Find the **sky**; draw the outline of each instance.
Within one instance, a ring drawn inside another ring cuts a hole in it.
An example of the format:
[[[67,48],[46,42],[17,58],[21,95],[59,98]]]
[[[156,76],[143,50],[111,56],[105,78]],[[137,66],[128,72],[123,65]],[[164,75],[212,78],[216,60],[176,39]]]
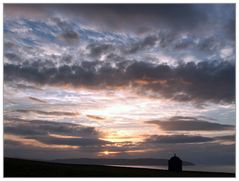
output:
[[[4,4],[4,156],[33,159],[86,158],[170,158],[175,152],[182,159],[196,164],[213,165],[235,165],[235,4],[229,4]]]

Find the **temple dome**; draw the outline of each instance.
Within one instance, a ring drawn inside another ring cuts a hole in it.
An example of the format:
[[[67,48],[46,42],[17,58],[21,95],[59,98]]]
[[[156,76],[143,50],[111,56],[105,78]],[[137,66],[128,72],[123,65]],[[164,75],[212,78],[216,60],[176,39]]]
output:
[[[171,171],[181,172],[182,170],[182,160],[178,157],[177,157],[175,153],[174,156],[169,159],[168,162],[168,170]]]

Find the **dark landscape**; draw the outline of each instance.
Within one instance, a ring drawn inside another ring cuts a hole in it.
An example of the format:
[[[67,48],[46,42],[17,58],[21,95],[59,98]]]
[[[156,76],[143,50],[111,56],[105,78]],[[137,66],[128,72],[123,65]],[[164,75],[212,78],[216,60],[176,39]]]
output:
[[[4,158],[4,177],[235,177],[235,173],[229,173],[207,172],[192,171],[174,172],[170,172],[166,170],[151,169],[133,168],[127,168],[110,166],[96,165],[89,165],[71,164],[53,163],[49,162],[28,160],[11,158]]]

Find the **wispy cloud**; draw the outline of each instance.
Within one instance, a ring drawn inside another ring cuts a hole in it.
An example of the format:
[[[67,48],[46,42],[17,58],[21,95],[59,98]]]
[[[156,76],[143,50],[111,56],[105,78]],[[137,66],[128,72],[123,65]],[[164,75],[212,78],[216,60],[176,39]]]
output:
[[[28,109],[26,110],[22,110],[18,109],[20,110],[15,110],[15,112],[24,113],[33,113],[45,115],[61,116],[76,116],[80,114],[78,113],[71,112],[57,111],[53,111],[49,112],[45,111],[35,110]]]
[[[30,95],[29,99],[30,99],[37,102],[43,103],[47,103],[48,102],[35,97],[31,97]]]

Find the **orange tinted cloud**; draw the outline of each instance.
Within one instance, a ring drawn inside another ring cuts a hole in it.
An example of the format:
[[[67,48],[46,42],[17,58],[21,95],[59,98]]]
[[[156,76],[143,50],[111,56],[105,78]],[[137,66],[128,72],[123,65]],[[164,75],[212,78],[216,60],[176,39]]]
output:
[[[52,145],[48,144],[45,144],[38,141],[34,139],[27,139],[22,137],[9,134],[5,134],[4,136],[4,140],[6,141],[10,140],[8,141],[15,141],[20,143],[24,145],[27,145],[35,147],[44,148],[50,148],[55,149],[53,148],[62,149],[79,149],[80,147],[80,146],[64,145],[50,144]]]
[[[139,85],[143,85],[154,84],[166,84],[167,82],[167,80],[153,80],[139,79],[140,80],[136,80],[133,82]]]

